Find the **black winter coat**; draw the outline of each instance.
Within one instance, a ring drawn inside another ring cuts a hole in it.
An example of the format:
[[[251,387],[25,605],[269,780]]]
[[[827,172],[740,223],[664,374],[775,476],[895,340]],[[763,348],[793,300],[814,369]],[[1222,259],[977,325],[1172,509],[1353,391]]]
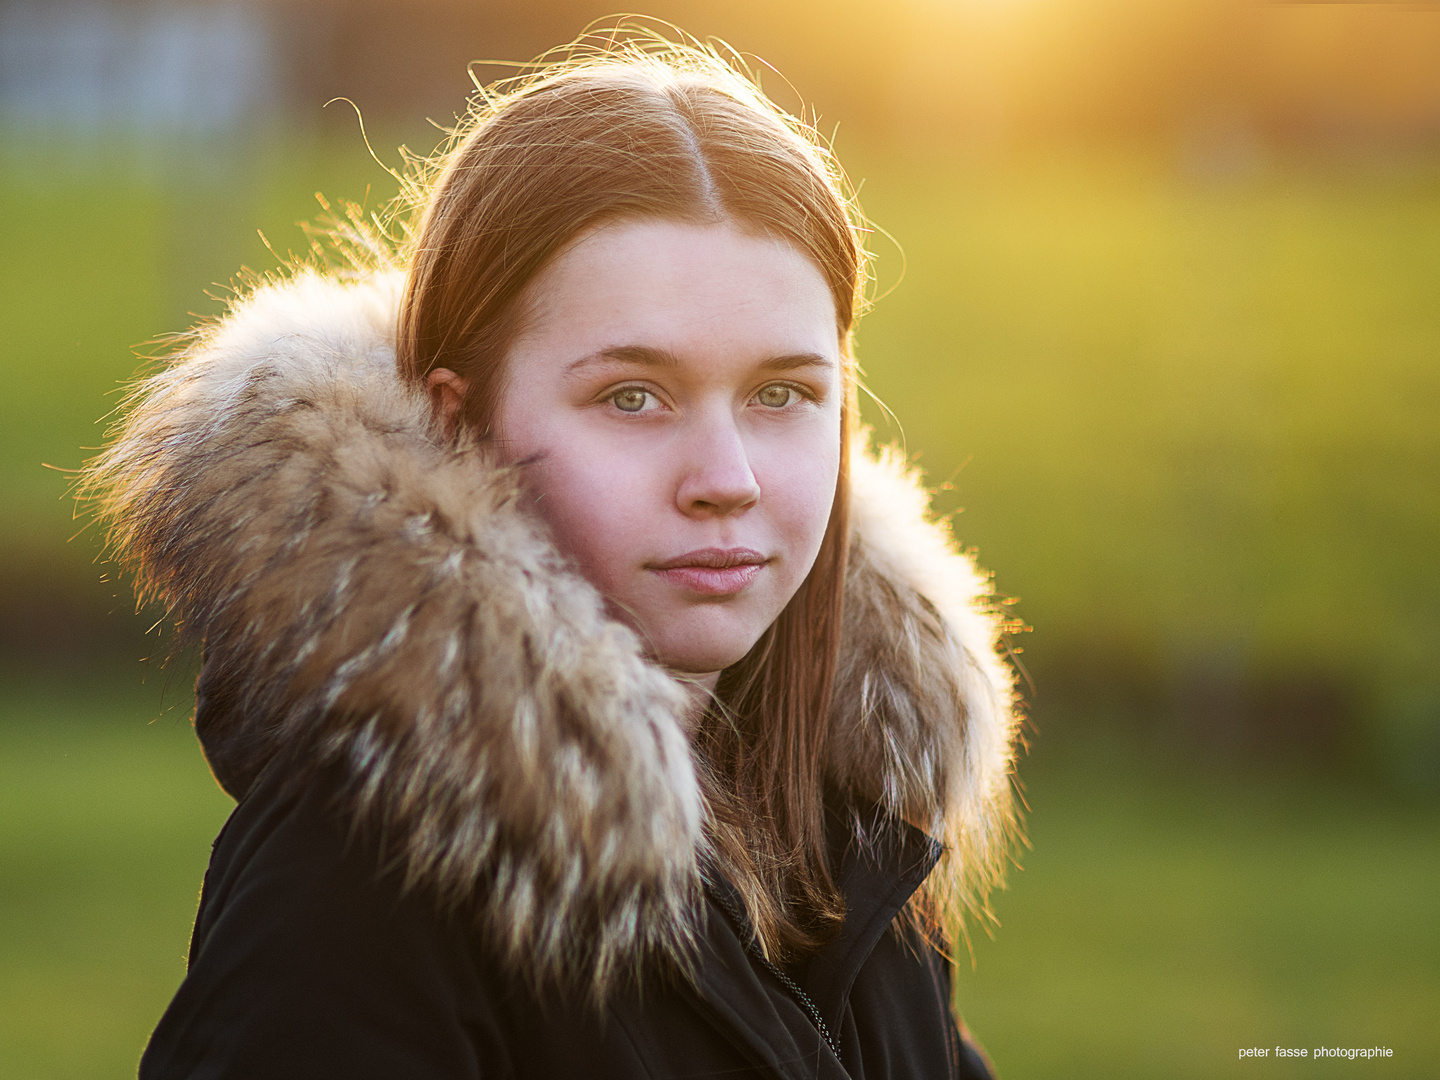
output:
[[[141,1063],[140,1080],[263,1078],[270,1080],[468,1080],[541,1077],[647,1078],[716,1076],[786,1078],[981,1080],[991,1075],[982,1056],[951,1019],[949,965],[931,950],[897,932],[894,917],[939,856],[935,844],[917,830],[872,818],[868,844],[839,845],[839,879],[849,908],[843,932],[807,963],[787,973],[766,965],[753,947],[736,898],[722,881],[708,887],[696,984],[673,978],[614,990],[602,1011],[561,991],[539,992],[488,954],[469,919],[439,917],[425,897],[403,894],[397,874],[380,875],[374,844],[348,838],[322,790],[287,795],[273,774],[242,800],[216,842],[192,942],[189,973],[157,1028]]]
[[[241,802],[213,852],[186,979],[144,1058],[145,1077],[363,1077],[779,1075],[876,1077],[984,1075],[948,1013],[949,969],[934,951],[890,927],[913,892],[934,912],[973,912],[1001,874],[1014,821],[1009,787],[1018,717],[987,579],[928,516],[926,494],[895,454],[873,455],[862,437],[850,451],[851,529],[842,636],[822,779],[838,805],[866,811],[832,815],[833,860],[849,906],[843,934],[804,966],[782,974],[759,961],[730,888],[704,865],[706,812],[687,735],[690,699],[558,553],[517,496],[513,473],[437,433],[427,402],[397,378],[393,345],[401,278],[393,273],[345,283],[304,271],[243,297],[169,366],[142,383],[111,447],[89,467],[88,490],[99,498],[120,558],[206,655],[196,726],[218,781]],[[551,989],[579,982],[609,1003],[601,1015]],[[696,955],[699,989],[654,974]]]

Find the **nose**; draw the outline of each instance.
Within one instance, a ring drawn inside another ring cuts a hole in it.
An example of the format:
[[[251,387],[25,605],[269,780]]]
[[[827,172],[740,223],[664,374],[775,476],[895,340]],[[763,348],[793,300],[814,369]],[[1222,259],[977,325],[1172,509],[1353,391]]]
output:
[[[688,516],[705,517],[724,517],[743,511],[756,503],[760,494],[760,487],[751,468],[748,451],[732,415],[695,419],[692,433],[684,452],[685,468],[678,485],[676,496],[679,509]]]

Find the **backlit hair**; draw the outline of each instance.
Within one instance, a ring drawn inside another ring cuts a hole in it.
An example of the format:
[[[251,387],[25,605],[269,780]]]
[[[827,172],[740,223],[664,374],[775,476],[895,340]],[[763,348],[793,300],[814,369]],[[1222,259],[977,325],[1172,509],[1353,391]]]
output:
[[[791,244],[820,270],[832,293],[843,360],[840,480],[819,555],[803,585],[745,658],[722,674],[717,695],[694,739],[710,814],[710,842],[719,868],[739,889],[767,954],[781,959],[809,952],[837,929],[845,911],[828,865],[824,830],[823,775],[831,692],[839,646],[848,531],[848,445],[855,418],[855,380],[850,337],[863,300],[867,259],[849,189],[822,139],[810,127],[776,107],[734,59],[690,40],[676,41],[644,28],[624,27],[588,37],[541,62],[534,73],[481,91],[447,148],[412,178],[409,194],[416,207],[396,349],[402,376],[418,386],[434,368],[449,368],[469,381],[462,415],[481,439],[489,432],[503,384],[505,359],[527,316],[526,288],[543,266],[578,236],[603,222],[632,219],[725,224]]]

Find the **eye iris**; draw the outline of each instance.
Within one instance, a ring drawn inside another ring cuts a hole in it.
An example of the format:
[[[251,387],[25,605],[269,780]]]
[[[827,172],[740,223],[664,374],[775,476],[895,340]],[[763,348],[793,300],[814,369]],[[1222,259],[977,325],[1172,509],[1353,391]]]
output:
[[[630,412],[640,412],[644,407],[646,395],[644,391],[636,390],[624,390],[617,393],[613,399],[617,407],[623,411]]]
[[[767,387],[760,391],[759,398],[760,402],[769,407],[782,407],[788,403],[791,390],[787,387],[776,385]]]

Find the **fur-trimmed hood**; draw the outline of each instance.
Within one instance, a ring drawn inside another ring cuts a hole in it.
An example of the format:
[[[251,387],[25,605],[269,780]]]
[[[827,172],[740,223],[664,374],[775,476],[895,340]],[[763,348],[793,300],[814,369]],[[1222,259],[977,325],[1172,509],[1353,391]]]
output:
[[[306,271],[248,294],[137,390],[109,448],[89,465],[84,483],[142,595],[164,603],[186,641],[205,644],[206,749],[220,782],[238,797],[268,763],[303,776],[323,766],[341,772],[354,819],[378,822],[409,882],[456,906],[472,902],[495,940],[533,972],[558,972],[584,960],[599,978],[654,950],[683,953],[698,887],[706,817],[685,732],[686,693],[644,655],[636,635],[608,616],[599,594],[564,562],[518,498],[513,473],[439,437],[425,399],[398,380],[392,344],[401,280],[392,273],[347,282]],[[1010,787],[1017,727],[1011,671],[999,653],[1002,626],[985,578],[927,515],[928,497],[894,453],[852,452],[852,542],[828,781],[930,831],[948,851],[929,883],[954,911],[977,908],[999,876],[1014,822]]]

